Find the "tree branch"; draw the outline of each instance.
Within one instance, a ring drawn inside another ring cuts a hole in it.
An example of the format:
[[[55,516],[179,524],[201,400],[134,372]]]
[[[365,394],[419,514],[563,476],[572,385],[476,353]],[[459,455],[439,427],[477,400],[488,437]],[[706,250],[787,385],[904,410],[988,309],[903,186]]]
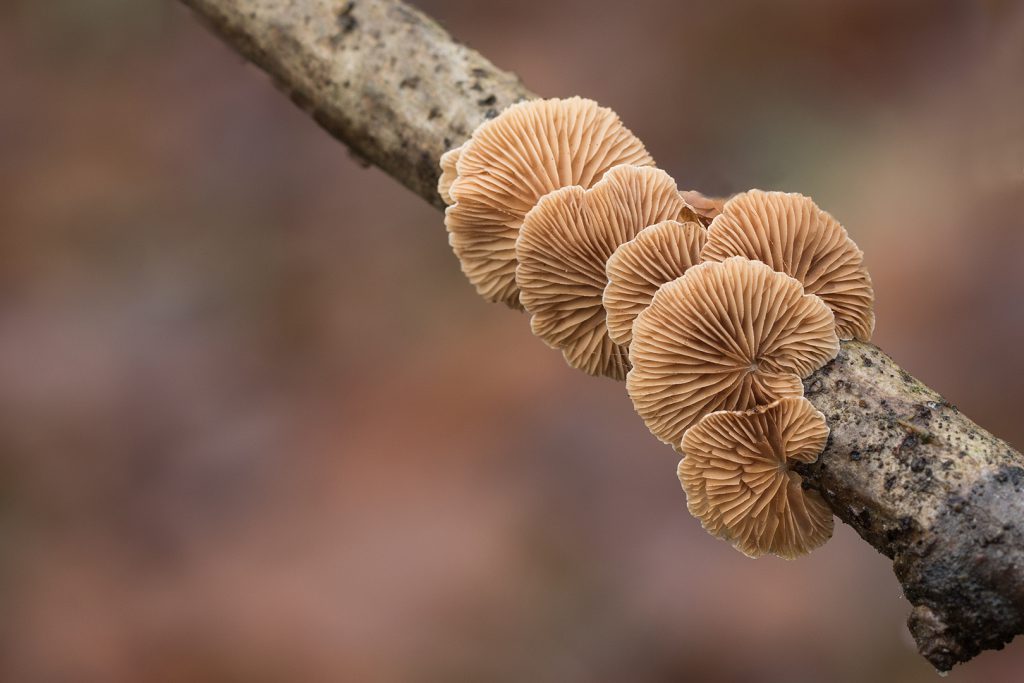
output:
[[[986,649],[997,649],[1024,630],[1024,456],[982,429],[871,344],[844,341],[839,357],[806,381],[806,396],[828,417],[832,437],[818,462],[803,469],[808,485],[821,490],[837,515],[894,562],[894,570],[914,606],[908,622],[920,651],[938,670],[946,670]],[[475,51],[456,43],[434,20],[396,0],[183,0],[223,39],[266,72],[304,110],[359,157],[379,167],[438,208],[444,207],[436,192],[440,154],[465,140],[479,124],[517,100],[534,97],[513,74],[500,70]]]

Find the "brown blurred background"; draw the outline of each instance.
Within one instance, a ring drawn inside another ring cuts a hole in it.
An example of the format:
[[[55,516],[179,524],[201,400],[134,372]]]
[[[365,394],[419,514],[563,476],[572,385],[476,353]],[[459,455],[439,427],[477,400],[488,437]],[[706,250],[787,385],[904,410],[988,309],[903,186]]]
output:
[[[6,0],[0,13],[0,680],[15,682],[389,682],[934,681],[937,675],[915,653],[903,623],[909,608],[887,562],[843,525],[826,547],[797,562],[751,561],[703,533],[686,511],[671,452],[646,433],[619,384],[578,374],[528,332],[527,318],[476,298],[449,250],[440,214],[376,170],[366,170],[172,0]],[[866,253],[878,294],[876,342],[985,427],[1024,448],[1024,2],[811,0],[673,2],[421,0],[418,5],[543,95],[585,94],[615,108],[681,185],[723,194],[754,187],[805,192],[840,218]],[[954,670],[951,681],[1024,681],[1024,641]]]

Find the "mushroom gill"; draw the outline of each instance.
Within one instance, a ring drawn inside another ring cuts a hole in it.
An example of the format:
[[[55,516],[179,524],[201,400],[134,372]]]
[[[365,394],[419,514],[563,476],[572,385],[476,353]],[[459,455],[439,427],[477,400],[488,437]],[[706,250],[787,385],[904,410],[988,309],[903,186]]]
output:
[[[653,434],[677,448],[684,432],[702,416],[715,410],[744,410],[784,397],[803,395],[802,379],[836,356],[839,349],[832,312],[817,296],[805,294],[798,281],[759,262],[736,257],[720,262],[704,263],[689,269],[685,275],[661,287],[646,310],[635,321],[628,355],[633,366],[627,377],[627,389],[635,408]]]
[[[459,146],[445,152],[440,159],[441,172],[438,182],[438,193],[447,205],[451,205],[454,201],[450,193],[451,187],[457,176],[457,162],[464,146]]]
[[[826,542],[833,532],[833,514],[817,490],[804,490],[801,476],[790,468],[793,463],[813,463],[825,447],[829,431],[824,417],[805,398],[785,398],[747,411],[720,411],[707,414],[685,434],[682,443],[683,458],[678,467],[678,475],[686,495],[689,510],[711,534],[733,543],[738,550],[751,557],[772,554],[789,559],[805,554]]]
[[[764,262],[777,271],[784,272],[800,281],[806,292],[820,296],[834,312],[838,337],[842,339],[856,338],[868,342],[874,327],[874,295],[870,277],[863,263],[863,254],[836,219],[822,210],[808,197],[797,194],[751,190],[731,198],[710,224],[702,256],[704,261],[721,261],[735,255]]]
[[[490,121],[481,124],[457,154],[456,175],[447,191],[453,202],[447,209],[445,221],[450,243],[469,279],[484,298],[520,308],[519,295],[515,280],[515,242],[525,216],[545,194],[566,186],[592,187],[610,168],[622,164],[653,166],[653,161],[641,142],[622,123],[613,111],[590,100],[575,97],[567,99],[533,100],[515,104]]]
[[[628,347],[631,339],[633,323],[638,314],[648,306],[660,286],[685,274],[688,269],[700,262],[700,252],[706,238],[706,231],[700,224],[693,222],[681,223],[675,220],[668,220],[645,228],[631,240],[619,246],[608,260],[605,268],[608,282],[603,294],[603,305],[607,315],[606,322],[610,339],[617,344]]]
[[[605,264],[620,245],[630,240],[646,227],[678,216],[686,208],[673,180],[663,171],[654,168],[623,165],[612,169],[589,190],[579,186],[566,187],[546,195],[526,216],[516,244],[516,278],[522,303],[531,316],[531,329],[548,345],[561,350],[570,365],[594,375],[602,375],[623,380],[629,367],[626,350],[612,342],[608,335],[602,298],[607,282]]]

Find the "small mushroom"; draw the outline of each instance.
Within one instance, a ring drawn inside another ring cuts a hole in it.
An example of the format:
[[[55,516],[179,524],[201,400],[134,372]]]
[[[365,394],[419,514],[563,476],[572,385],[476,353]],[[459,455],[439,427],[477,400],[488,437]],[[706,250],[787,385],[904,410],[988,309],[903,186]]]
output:
[[[611,167],[622,164],[653,166],[653,161],[641,142],[622,123],[613,111],[590,100],[574,97],[567,99],[534,100],[513,105],[493,119],[482,124],[457,155],[457,176],[450,185],[449,194],[454,203],[447,208],[445,221],[450,243],[459,259],[464,272],[480,294],[490,301],[501,301],[514,308],[521,307],[515,279],[515,242],[524,217],[545,194],[566,186],[592,187]]]
[[[807,292],[821,297],[834,312],[838,336],[843,339],[869,340],[874,327],[874,295],[870,277],[863,263],[863,254],[837,220],[822,210],[808,197],[797,194],[752,190],[733,197],[725,205],[721,214],[712,221],[702,255],[703,260],[721,261],[732,256],[742,256],[764,262],[776,270],[787,273],[801,282]]]
[[[531,315],[532,331],[550,346],[561,350],[570,365],[594,375],[602,375],[622,380],[629,368],[626,350],[612,342],[608,335],[602,298],[607,282],[605,264],[617,248],[634,237],[647,226],[678,217],[685,206],[671,177],[659,169],[626,165],[614,168],[589,190],[579,186],[566,187],[546,195],[526,216],[516,244],[517,267],[516,276],[522,303]]]
[[[627,389],[635,408],[655,436],[677,448],[685,431],[705,414],[718,410],[746,410],[779,398],[803,395],[801,380],[839,354],[832,311],[817,296],[805,294],[798,281],[759,262],[733,256],[721,263],[709,262],[690,268],[685,275],[659,288],[650,306],[635,319],[629,357],[633,367],[627,378]]]
[[[829,540],[833,531],[833,514],[817,490],[804,490],[801,476],[791,468],[793,463],[813,463],[825,447],[829,432],[824,416],[803,397],[784,399],[746,411],[721,411],[708,414],[686,433],[682,442],[683,458],[678,467],[678,475],[686,495],[689,510],[711,534],[733,543],[738,550],[751,557],[773,554],[788,560],[807,553]]]
[[[445,152],[440,159],[441,174],[438,181],[438,193],[447,205],[451,205],[454,201],[450,194],[451,186],[457,176],[457,162],[462,150],[462,146],[459,146]]]
[[[706,231],[699,223],[668,220],[643,229],[631,240],[619,246],[608,260],[605,268],[608,282],[603,295],[603,305],[607,315],[606,322],[610,339],[617,344],[628,348],[632,336],[632,325],[637,315],[648,306],[660,286],[685,274],[688,268],[700,263],[700,252],[706,238]]]
[[[681,192],[682,197],[700,218],[702,224],[706,226],[717,216],[721,213],[724,206],[728,199],[724,198],[709,197],[695,190]]]

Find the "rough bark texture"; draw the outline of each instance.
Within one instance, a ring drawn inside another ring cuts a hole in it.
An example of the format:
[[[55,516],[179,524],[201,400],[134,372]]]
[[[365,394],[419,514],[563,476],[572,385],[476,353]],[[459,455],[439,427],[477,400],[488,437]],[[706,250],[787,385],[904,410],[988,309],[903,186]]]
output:
[[[986,649],[999,648],[1024,629],[1024,458],[1004,442],[980,428],[872,345],[847,341],[838,358],[806,381],[807,396],[828,418],[832,430],[828,447],[817,463],[804,469],[809,487],[820,488],[838,516],[893,562],[895,572],[913,606],[908,624],[922,654],[939,670],[946,670]],[[299,106],[361,158],[378,166],[435,206],[444,206],[436,192],[440,154],[465,140],[477,125],[512,102],[532,96],[514,75],[501,71],[477,53],[453,41],[432,19],[396,0],[183,0],[235,49],[268,72]]]
[[[937,668],[944,671],[986,649],[998,649],[1024,629],[1024,458],[1006,443],[976,425],[934,391],[917,381],[874,345],[845,341],[838,358],[804,382],[807,398],[825,414],[832,429],[828,446],[817,462],[803,469],[813,486],[821,490],[837,515],[873,546],[893,560],[894,569],[913,607],[908,624],[922,654]]]
[[[534,97],[513,74],[499,69],[474,50],[455,42],[432,18],[396,0],[182,0],[242,55],[266,71],[289,97],[362,160],[375,165],[439,208],[445,207],[437,193],[438,161],[442,153],[464,141],[480,123],[516,101]]]

